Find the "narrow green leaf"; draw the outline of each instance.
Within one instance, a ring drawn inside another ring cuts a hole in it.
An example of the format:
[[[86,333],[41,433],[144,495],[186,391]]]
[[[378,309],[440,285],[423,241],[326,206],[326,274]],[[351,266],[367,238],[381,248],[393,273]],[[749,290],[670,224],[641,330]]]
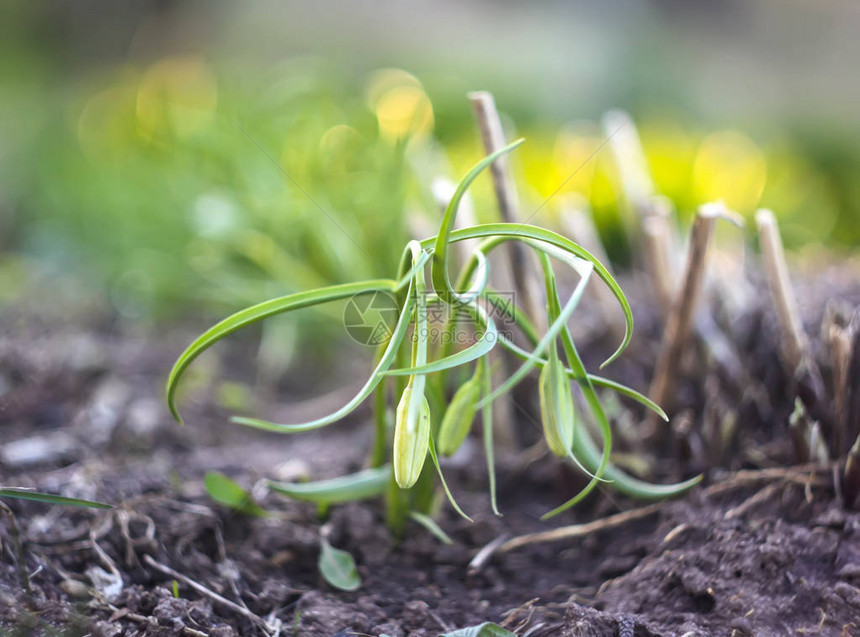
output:
[[[497,504],[497,493],[494,457],[493,420],[492,409],[492,401],[487,401],[485,405],[481,408],[482,418],[482,428],[484,443],[485,456],[487,467],[490,497],[491,507],[495,515],[501,516]],[[492,390],[491,383],[492,369],[488,369],[483,375],[482,382],[482,392],[483,396],[489,396]]]
[[[474,521],[460,508],[453,495],[442,472],[438,459],[435,447],[435,442],[431,434],[428,450],[430,454],[444,491],[448,499],[452,506],[459,515],[470,522]]]
[[[573,449],[575,455],[590,472],[595,476],[583,490],[560,506],[545,514],[541,519],[548,519],[566,510],[580,501],[597,486],[599,478],[604,477],[612,483],[613,488],[624,494],[641,499],[660,499],[673,496],[688,490],[700,482],[701,476],[674,485],[655,485],[633,478],[611,464],[609,458],[612,442],[612,434],[608,419],[587,373],[566,324],[561,336],[567,358],[604,439],[604,449],[600,451],[584,427],[575,428]],[[560,303],[557,292],[554,288],[548,296],[548,303],[552,304],[553,311],[557,311]]]
[[[230,420],[236,423],[259,429],[281,433],[296,433],[316,429],[338,421],[353,411],[365,400],[370,396],[383,379],[383,375],[394,361],[408,330],[415,301],[412,283],[410,283],[404,306],[389,342],[372,373],[363,387],[346,405],[327,416],[303,423],[291,424],[274,423],[258,419],[245,417],[234,417]]]
[[[580,388],[599,428],[604,440],[603,452],[596,468],[587,467],[580,459],[580,454],[576,445],[577,435],[582,428],[574,428],[574,444],[570,455],[578,465],[591,475],[589,483],[577,494],[546,516],[553,515],[575,505],[589,494],[599,483],[609,462],[612,439],[612,434],[608,419],[596,394],[587,376],[585,368],[578,354],[566,323],[561,331],[561,338],[566,357],[571,367],[584,381],[580,382]],[[541,256],[545,277],[548,313],[552,316],[560,314],[560,301],[553,271],[548,260],[548,253],[543,252]],[[578,262],[572,261],[568,263],[574,268],[578,267]]]
[[[593,385],[606,388],[616,392],[641,404],[658,415],[663,419],[668,421],[668,417],[662,408],[647,397],[633,389],[610,379],[596,375],[588,373],[587,377]],[[524,350],[508,339],[500,335],[499,340],[501,345],[522,360],[526,360],[531,356],[531,352]],[[583,380],[572,370],[565,366],[565,373],[572,379],[578,381]],[[547,358],[536,358],[536,365],[542,368],[547,364]],[[521,315],[515,318],[513,314],[508,314],[521,327],[520,321],[527,320]],[[537,343],[537,337],[529,339],[533,344]]]
[[[460,366],[481,358],[490,352],[495,346],[500,338],[495,322],[488,316],[483,308],[473,302],[464,304],[463,308],[480,316],[483,329],[483,333],[474,344],[455,353],[438,359],[432,362],[403,368],[387,370],[384,375],[395,376],[425,374],[442,371]]]
[[[72,498],[40,492],[24,488],[12,487],[0,487],[0,498],[10,498],[27,500],[49,504],[89,508],[110,509],[112,505],[88,500]]]
[[[498,158],[510,152],[524,142],[524,139],[520,139],[480,160],[459,183],[445,211],[440,227],[439,234],[434,238],[421,243],[427,247],[434,246],[431,271],[431,279],[435,290],[445,303],[454,304],[459,302],[458,296],[451,284],[448,271],[448,249],[450,242],[450,238],[461,199],[475,179]]]
[[[593,481],[604,480],[590,471],[582,464],[572,447],[574,432],[576,428],[575,414],[572,395],[567,375],[563,373],[564,368],[557,352],[550,351],[550,356],[543,372],[548,375],[551,367],[554,374],[552,378],[553,386],[548,389],[549,397],[551,401],[553,391],[559,404],[553,407],[566,413],[558,413],[557,422],[549,422],[550,431],[560,431],[558,435],[559,441],[556,451],[563,452],[569,458]],[[547,251],[541,250],[538,255],[544,274],[547,302],[548,321],[557,321],[560,311],[554,271]],[[577,258],[562,253],[559,258],[579,272],[582,262]],[[568,333],[566,322],[562,329],[562,335]],[[551,365],[553,353],[556,361]],[[556,420],[550,413],[550,420]]]
[[[271,316],[361,294],[381,291],[392,292],[397,284],[393,280],[381,279],[333,286],[315,290],[300,292],[267,301],[240,311],[223,320],[205,332],[192,343],[177,360],[168,378],[166,390],[167,402],[171,412],[177,421],[182,422],[175,400],[175,394],[178,383],[185,369],[203,352],[217,342],[240,329]]]
[[[606,479],[611,481],[612,488],[623,494],[633,498],[644,500],[658,500],[674,497],[691,489],[702,481],[703,476],[699,475],[684,481],[672,484],[658,484],[646,482],[633,477],[609,463],[603,473]],[[584,427],[579,427],[575,433],[574,445],[584,465],[595,472],[600,463],[601,454]],[[557,512],[554,511],[544,515],[542,519],[548,519]]]
[[[258,517],[263,517],[268,514],[258,505],[254,501],[252,495],[234,481],[220,472],[211,471],[206,473],[204,480],[204,485],[209,496],[215,501],[234,510],[247,515]]]
[[[353,501],[375,497],[383,494],[391,475],[391,465],[385,465],[381,467],[366,469],[353,474],[329,479],[310,482],[299,482],[289,483],[273,481],[269,481],[268,485],[272,490],[298,500],[307,501],[322,504],[332,504]]]
[[[484,253],[479,250],[475,250],[473,255],[477,263],[474,273],[475,275],[469,288],[463,294],[456,292],[458,303],[462,304],[471,303],[481,295],[486,288],[488,283],[490,270],[488,262]]]
[[[350,553],[344,550],[334,548],[325,538],[321,538],[318,568],[324,579],[332,586],[340,590],[350,592],[359,589],[361,585],[361,580],[354,559]]]
[[[435,521],[430,517],[424,514],[414,511],[410,512],[410,517],[426,529],[444,544],[449,545],[453,544],[453,541]]]
[[[606,366],[618,357],[628,345],[633,332],[633,316],[628,302],[621,288],[606,268],[590,253],[579,245],[556,233],[546,229],[526,224],[510,223],[490,223],[451,231],[448,240],[454,242],[477,238],[493,238],[496,244],[503,242],[505,236],[510,240],[532,240],[547,243],[584,260],[591,262],[597,275],[606,283],[618,301],[625,316],[625,334],[622,342],[616,350],[600,367]],[[436,237],[432,237],[422,241],[422,246],[428,248],[439,241],[441,234]],[[432,281],[440,292],[435,276]],[[434,267],[438,255],[434,253]]]
[[[565,327],[567,321],[580,302],[589,278],[591,267],[586,261],[583,273],[576,287],[564,307],[559,313],[558,318],[552,322],[547,331],[523,365],[518,369],[503,383],[492,392],[489,397],[484,397],[478,406],[482,407],[485,402],[494,400],[507,392],[527,375],[535,366],[540,355]]]

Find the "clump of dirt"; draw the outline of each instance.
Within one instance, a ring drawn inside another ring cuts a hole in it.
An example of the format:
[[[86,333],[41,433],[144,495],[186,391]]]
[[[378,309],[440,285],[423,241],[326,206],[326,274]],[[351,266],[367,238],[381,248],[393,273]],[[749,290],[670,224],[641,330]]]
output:
[[[416,526],[400,544],[393,544],[384,529],[381,510],[373,504],[352,504],[335,509],[331,542],[355,555],[364,584],[358,593],[335,592],[316,573],[319,523],[311,507],[267,496],[262,502],[272,515],[262,519],[243,517],[213,506],[205,497],[184,495],[142,468],[131,469],[104,494],[124,505],[108,513],[73,511],[47,525],[47,515],[30,502],[14,505],[26,540],[27,566],[32,575],[33,596],[23,593],[11,562],[0,568],[1,619],[7,631],[62,628],[70,634],[263,634],[252,616],[282,627],[282,634],[324,636],[352,634],[431,635],[489,620],[502,623],[520,635],[656,635],[859,634],[860,598],[860,513],[845,511],[835,499],[827,470],[747,472],[677,502],[664,503],[655,514],[572,542],[540,543],[497,555],[477,573],[468,566],[477,550],[501,533],[540,529],[535,521],[512,510],[503,520],[482,512],[473,526],[447,515],[441,522],[456,542],[446,547]],[[249,611],[246,615],[177,579],[178,599],[173,596],[174,579],[152,565],[168,567]],[[94,574],[110,574],[115,568],[123,587],[115,596]],[[468,491],[463,503],[476,508],[482,494]],[[122,488],[135,484],[146,488],[135,496]],[[502,501],[519,495],[504,488]]]
[[[860,562],[860,516],[855,512],[846,512],[830,495],[826,472],[808,476],[809,483],[778,481],[726,494],[698,494],[683,502],[667,504],[653,533],[649,535],[647,553],[631,571],[604,584],[594,600],[594,608],[607,611],[617,620],[626,617],[643,635],[692,634],[718,635],[801,634],[860,635],[860,591],[857,587]],[[602,634],[613,635],[613,631],[592,633],[577,629],[576,613],[572,610],[567,617],[570,635]]]
[[[490,512],[478,443],[465,461],[450,460],[445,469],[458,500],[476,521],[471,525],[444,509],[438,521],[455,542],[446,547],[416,524],[399,543],[389,537],[378,501],[334,507],[329,517],[332,545],[353,553],[364,584],[357,593],[336,592],[321,579],[317,569],[321,520],[313,506],[280,498],[261,487],[260,478],[326,477],[357,470],[370,441],[365,412],[345,423],[301,437],[280,437],[228,425],[226,408],[252,408],[235,381],[251,376],[235,342],[201,359],[186,387],[188,427],[178,428],[163,408],[163,376],[194,331],[177,330],[151,337],[117,328],[80,330],[15,322],[14,336],[0,345],[0,484],[29,487],[115,503],[111,511],[48,508],[33,502],[7,501],[18,521],[31,593],[21,584],[11,524],[1,521],[0,632],[12,634],[243,635],[247,634],[431,636],[486,621],[498,622],[520,636],[649,635],[860,634],[860,514],[842,506],[833,464],[778,470],[794,460],[787,419],[794,402],[765,310],[759,309],[720,326],[753,383],[741,383],[722,372],[709,372],[709,355],[694,348],[681,373],[671,449],[645,450],[635,436],[642,412],[615,406],[620,451],[637,452],[657,475],[675,478],[706,470],[707,484],[680,500],[662,504],[652,513],[575,540],[533,544],[496,554],[477,570],[469,566],[476,553],[498,537],[547,530],[538,516],[570,495],[580,477],[552,459],[501,453],[497,459],[502,519]],[[635,303],[640,333],[613,376],[639,389],[647,385],[659,328],[649,308]],[[201,479],[208,470],[222,470],[250,489],[270,515],[253,519],[219,507],[206,496]],[[557,521],[558,525],[589,521],[639,505],[607,492],[595,495]],[[728,412],[736,419],[730,443],[713,455],[712,442]],[[596,338],[583,356],[596,364],[605,344]],[[254,411],[295,409],[271,400]],[[808,326],[819,325],[824,301],[816,305]],[[222,384],[223,370],[230,370],[231,386]]]

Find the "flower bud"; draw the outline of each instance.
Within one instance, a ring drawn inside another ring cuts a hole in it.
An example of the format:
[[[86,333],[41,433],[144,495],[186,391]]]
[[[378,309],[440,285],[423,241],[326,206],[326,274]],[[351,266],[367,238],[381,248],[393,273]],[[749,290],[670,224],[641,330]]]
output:
[[[573,442],[575,413],[573,399],[568,378],[563,365],[553,343],[548,360],[539,377],[539,391],[541,415],[543,430],[549,448],[553,454],[566,458],[570,453]]]
[[[444,455],[450,455],[456,452],[466,438],[476,413],[476,404],[480,400],[481,388],[480,378],[473,377],[461,386],[454,395],[443,417],[439,432],[437,443],[437,451]]]
[[[411,380],[403,393],[397,407],[396,414],[393,453],[393,463],[395,479],[399,487],[406,489],[414,485],[420,474],[425,461],[429,445],[430,423],[430,411],[428,402],[424,396],[413,396],[413,384]],[[414,400],[420,400],[416,408],[410,409],[410,403]]]

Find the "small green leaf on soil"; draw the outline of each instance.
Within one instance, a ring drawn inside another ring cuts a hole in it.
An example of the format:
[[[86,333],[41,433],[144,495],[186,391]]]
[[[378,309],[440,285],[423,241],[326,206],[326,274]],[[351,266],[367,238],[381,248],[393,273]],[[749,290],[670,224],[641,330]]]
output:
[[[266,513],[260,506],[255,503],[251,495],[234,481],[219,472],[207,472],[204,481],[206,491],[213,500],[221,504],[244,514],[259,517],[266,517]]]
[[[465,628],[443,634],[441,637],[516,637],[514,633],[507,630],[492,622],[486,622],[479,625]]]
[[[361,580],[354,559],[349,552],[332,547],[324,537],[321,541],[321,548],[318,563],[319,570],[323,577],[331,586],[344,591],[355,591],[361,586]]]

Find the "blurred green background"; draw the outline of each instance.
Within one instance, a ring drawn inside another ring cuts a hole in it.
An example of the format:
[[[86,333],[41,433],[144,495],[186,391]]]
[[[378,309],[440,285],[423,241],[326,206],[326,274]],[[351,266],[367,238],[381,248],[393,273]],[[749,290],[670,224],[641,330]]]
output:
[[[391,275],[403,244],[421,218],[431,230],[439,215],[431,187],[438,176],[455,180],[483,154],[465,93],[479,88],[493,92],[511,135],[524,135],[528,141],[512,158],[526,214],[537,207],[585,161],[584,167],[562,189],[588,198],[613,258],[623,262],[629,249],[620,230],[625,206],[609,149],[588,158],[605,140],[599,117],[613,107],[631,112],[638,125],[657,190],[672,199],[682,219],[706,200],[719,198],[747,217],[760,205],[775,209],[788,247],[849,252],[860,238],[860,88],[855,64],[860,57],[860,5],[850,2],[740,1],[686,3],[675,0],[581,4],[460,2],[162,2],[5,2],[0,9],[0,300],[6,306],[65,307],[76,302],[135,322],[219,314],[281,293],[336,282]],[[479,219],[496,214],[489,182],[482,178],[473,191]],[[531,222],[555,227],[554,199]]]

